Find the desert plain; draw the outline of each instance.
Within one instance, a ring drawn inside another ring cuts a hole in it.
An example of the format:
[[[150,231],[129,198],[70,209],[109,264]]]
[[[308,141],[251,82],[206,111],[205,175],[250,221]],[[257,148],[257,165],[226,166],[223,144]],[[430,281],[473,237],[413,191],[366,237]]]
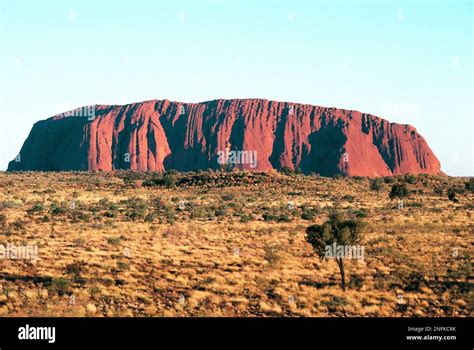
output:
[[[425,316],[431,317],[472,316],[473,299],[472,276],[474,185],[472,179],[430,175],[412,175],[382,178],[376,181],[365,177],[322,177],[315,174],[231,172],[204,171],[183,173],[171,172],[165,173],[119,171],[111,172],[0,172],[0,246],[35,247],[37,254],[33,260],[3,255],[0,259],[0,316],[92,316],[96,317],[239,316],[289,317],[316,316],[322,317]],[[307,226],[323,223],[334,209],[364,222],[364,259],[345,259],[347,290],[342,291],[337,263],[331,259],[320,259],[305,238]],[[394,184],[403,184],[409,192],[399,197],[388,196]]]

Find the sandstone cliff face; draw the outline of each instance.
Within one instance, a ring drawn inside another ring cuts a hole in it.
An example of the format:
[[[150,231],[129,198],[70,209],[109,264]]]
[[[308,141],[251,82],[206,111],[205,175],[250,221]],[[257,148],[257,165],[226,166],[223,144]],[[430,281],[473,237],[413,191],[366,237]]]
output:
[[[293,103],[277,102],[260,99],[235,99],[231,100],[217,100],[200,103],[181,103],[164,100],[156,100],[120,106],[95,105],[95,120],[84,117],[59,115],[35,124],[20,152],[20,156],[9,164],[8,170],[104,170],[127,169],[145,171],[216,169],[222,168],[220,155],[227,150],[227,160],[237,168],[250,170],[263,171],[285,167],[299,168],[305,173],[315,172],[324,175],[342,174],[352,176],[385,176],[409,173],[414,174],[423,173],[440,174],[440,163],[423,138],[411,126],[391,123],[383,119],[361,112]],[[248,154],[256,155],[256,162],[248,162]]]

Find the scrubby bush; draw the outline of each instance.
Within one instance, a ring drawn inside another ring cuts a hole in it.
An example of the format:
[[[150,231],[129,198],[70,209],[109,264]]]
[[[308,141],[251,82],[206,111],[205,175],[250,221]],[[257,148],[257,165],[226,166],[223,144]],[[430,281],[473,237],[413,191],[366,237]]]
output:
[[[242,223],[246,223],[252,220],[253,219],[251,215],[245,214],[241,214],[240,217],[240,222]]]
[[[294,175],[295,173],[295,171],[289,167],[287,166],[285,166],[280,169],[280,171],[281,173],[287,175]]]
[[[235,199],[235,195],[233,194],[223,194],[221,197],[222,200],[225,201],[231,201]]]
[[[405,183],[397,183],[393,185],[392,186],[389,196],[391,199],[396,198],[403,198],[408,196],[409,195],[409,191],[406,186]]]
[[[177,177],[173,171],[173,173],[167,172],[163,177],[163,185],[168,188],[174,187],[178,181]]]
[[[119,245],[121,241],[121,237],[110,237],[108,238],[107,239],[107,243],[111,245]]]
[[[363,287],[364,281],[365,280],[361,277],[357,275],[352,275],[349,280],[348,286],[353,288],[359,290]]]
[[[378,193],[383,189],[383,180],[380,178],[370,179],[370,190],[374,191]]]
[[[444,192],[444,191],[443,187],[439,186],[437,187],[435,187],[433,191],[434,196],[435,195],[442,196]]]
[[[135,209],[131,209],[133,210],[128,211],[126,215],[130,220],[134,221],[141,220],[145,218],[145,213],[146,212]]]
[[[54,207],[54,209],[52,209],[51,214],[54,215],[60,215],[66,213],[66,209],[61,207],[56,207],[58,206]]]
[[[264,213],[262,217],[263,217],[264,221],[278,221],[278,216],[271,213]]]
[[[223,205],[222,205],[218,207],[214,210],[214,215],[217,217],[223,217],[227,215],[227,206]]]
[[[292,217],[287,214],[283,214],[278,217],[278,222],[290,222],[292,221]]]
[[[353,213],[357,218],[365,218],[367,217],[367,213],[365,209],[362,208],[362,209],[355,210]]]
[[[304,220],[313,220],[317,213],[317,210],[313,208],[303,208],[303,211],[301,217]]]
[[[28,213],[42,212],[44,209],[44,208],[42,203],[35,203],[32,208],[31,207],[28,211]]]
[[[87,213],[77,210],[73,210],[69,215],[69,216],[73,222],[83,221],[86,222],[90,221],[91,217],[91,215]]]
[[[342,200],[344,200],[352,203],[355,199],[355,197],[351,195],[344,195],[342,198]]]
[[[146,187],[159,186],[163,186],[169,188],[174,187],[178,182],[178,174],[179,174],[176,170],[172,169],[163,174],[161,173],[155,173],[151,179],[146,179],[148,180],[143,181],[142,185]]]
[[[72,275],[72,280],[75,282],[81,282],[82,280],[81,276],[82,270],[82,265],[78,263],[73,263],[66,266],[66,272],[68,275]]]
[[[203,219],[209,216],[209,214],[205,207],[194,207],[191,212],[191,218],[194,219]]]
[[[458,200],[456,196],[457,192],[456,188],[452,187],[448,189],[447,194],[449,200],[455,202],[455,203],[459,201]]]
[[[465,186],[466,190],[471,191],[469,192],[474,192],[474,178],[470,178],[468,182],[465,183]]]
[[[70,292],[70,282],[68,279],[64,278],[60,277],[62,278],[53,278],[51,282],[50,289],[52,291],[56,293],[60,296],[62,296]]]
[[[417,180],[416,176],[411,174],[406,174],[404,180],[405,178],[405,182],[407,182],[409,184],[416,184]]]
[[[281,248],[275,245],[268,245],[268,244],[264,246],[264,259],[271,265],[273,265],[277,263],[281,258],[281,257],[278,253],[280,249]]]
[[[145,218],[145,222],[153,222],[155,219],[155,214],[153,213],[149,213]]]
[[[125,203],[128,209],[126,215],[129,219],[133,221],[142,220],[145,218],[148,205],[146,201],[140,198],[132,197],[134,198],[129,198]]]
[[[384,177],[383,180],[385,184],[388,184],[393,183],[397,180],[395,178],[391,176],[386,176],[388,177]]]
[[[159,197],[157,197],[152,200],[152,203],[156,211],[161,212],[166,212],[169,208],[170,207],[167,202],[163,199]]]
[[[2,226],[2,227],[6,224],[7,220],[6,216],[4,214],[0,214],[0,226]]]

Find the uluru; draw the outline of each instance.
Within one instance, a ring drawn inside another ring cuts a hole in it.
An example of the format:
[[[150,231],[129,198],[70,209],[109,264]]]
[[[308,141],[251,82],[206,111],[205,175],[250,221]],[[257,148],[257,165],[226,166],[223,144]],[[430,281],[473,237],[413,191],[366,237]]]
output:
[[[358,111],[260,99],[221,99],[200,103],[183,103],[164,100],[154,100],[124,105],[97,105],[82,109],[93,113],[63,113],[35,123],[18,156],[8,164],[8,171],[111,171],[121,169],[140,171],[165,171],[171,169],[182,171],[192,171],[202,169],[221,169],[226,166],[253,171],[279,170],[284,168],[297,169],[304,173],[315,173],[325,176],[340,174],[346,176],[387,176],[405,174],[441,174],[440,163],[424,139],[413,126],[393,123],[379,117]]]

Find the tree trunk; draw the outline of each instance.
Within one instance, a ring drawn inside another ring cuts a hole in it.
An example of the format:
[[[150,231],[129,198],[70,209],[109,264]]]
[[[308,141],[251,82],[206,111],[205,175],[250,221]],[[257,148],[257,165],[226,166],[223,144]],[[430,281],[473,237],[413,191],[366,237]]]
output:
[[[341,258],[336,258],[336,260],[338,264],[340,272],[341,278],[341,287],[343,290],[344,291],[346,290],[345,283],[345,275],[344,270],[343,259]]]

